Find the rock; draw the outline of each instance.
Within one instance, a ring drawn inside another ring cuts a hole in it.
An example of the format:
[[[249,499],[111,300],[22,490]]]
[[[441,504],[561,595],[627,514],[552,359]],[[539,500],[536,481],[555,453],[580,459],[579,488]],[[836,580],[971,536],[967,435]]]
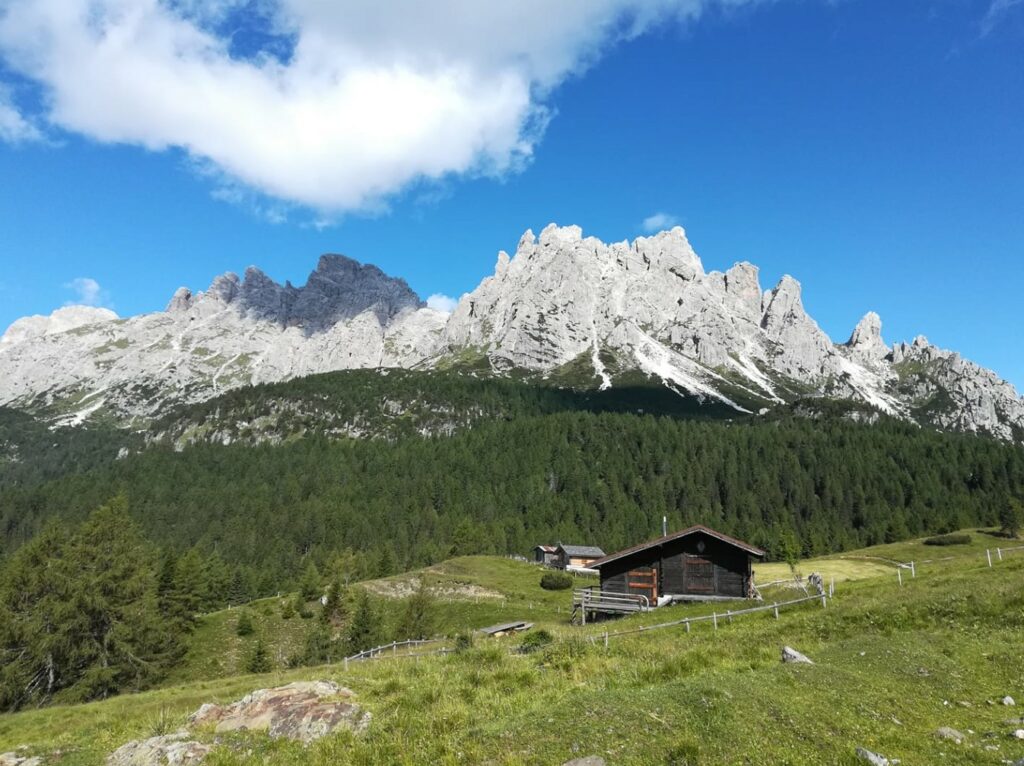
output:
[[[782,649],[782,662],[787,663],[796,663],[815,664],[808,657],[788,646],[784,646]]]
[[[564,762],[561,766],[605,766],[606,762],[602,757],[592,755],[574,759]]]
[[[354,694],[349,690],[327,681],[297,682],[280,687],[254,691],[235,703],[227,705],[204,704],[188,719],[191,726],[213,726],[216,732],[243,730],[266,731],[272,738],[282,737],[308,743],[342,727],[358,733],[364,731],[370,722],[370,714],[352,701]]]
[[[936,735],[938,738],[952,741],[958,744],[962,743],[966,737],[959,731],[950,727],[943,726],[936,731]]]
[[[1007,695],[1000,702],[1005,706],[1015,706],[1015,700],[1011,696]]]
[[[861,759],[874,766],[890,766],[890,760],[881,755],[861,747],[857,747],[855,751],[856,756]]]
[[[1013,737],[1019,740],[1024,740],[1024,729],[1018,729],[1011,733]]]
[[[128,742],[113,752],[107,759],[107,766],[190,766],[201,763],[211,750],[212,746],[189,739],[190,735],[187,731],[181,730],[172,734]]]
[[[22,747],[17,750],[0,754],[0,766],[41,766],[42,762],[42,758],[38,756],[29,756],[25,754],[28,748]]]

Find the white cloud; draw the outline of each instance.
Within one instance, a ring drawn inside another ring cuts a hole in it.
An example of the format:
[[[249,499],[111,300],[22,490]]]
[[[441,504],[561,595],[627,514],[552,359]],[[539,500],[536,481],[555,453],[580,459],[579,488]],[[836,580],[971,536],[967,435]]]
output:
[[[472,0],[124,0],[0,0],[0,55],[11,69],[42,85],[50,124],[103,142],[132,144],[156,151],[180,147],[194,160],[214,167],[229,188],[240,184],[269,196],[331,214],[380,206],[390,195],[419,180],[441,180],[453,174],[505,174],[527,163],[551,113],[545,103],[553,87],[599,58],[613,43],[636,36],[666,19],[692,20],[708,8],[736,7],[769,0],[522,0],[513,3]],[[259,27],[260,37],[237,32],[239,18]],[[267,41],[257,51],[239,50],[239,40],[251,46],[256,39]]]
[[[43,140],[42,133],[35,124],[24,116],[13,103],[9,89],[4,87],[0,83],[0,141],[15,144]]]
[[[1016,6],[1024,5],[1024,0],[992,0],[987,12],[981,22],[981,33],[983,37],[991,33],[1005,18],[1012,10]]]
[[[100,284],[94,279],[86,277],[80,277],[62,285],[66,289],[72,290],[77,297],[64,303],[65,306],[80,305],[99,307],[109,307],[109,295],[107,291],[101,288]]]
[[[641,228],[646,232],[653,233],[672,228],[678,224],[678,219],[673,215],[663,212],[657,212],[644,219],[641,224]]]
[[[445,313],[451,313],[457,305],[458,301],[452,297],[438,293],[428,296],[426,303],[429,308]]]

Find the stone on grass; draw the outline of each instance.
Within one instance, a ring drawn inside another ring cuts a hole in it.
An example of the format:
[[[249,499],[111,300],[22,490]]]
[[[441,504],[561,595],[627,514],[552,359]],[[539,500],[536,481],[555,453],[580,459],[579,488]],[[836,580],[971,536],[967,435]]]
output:
[[[936,732],[936,736],[941,739],[953,741],[958,744],[962,743],[966,738],[962,733],[957,730],[950,727],[945,726],[940,728]]]
[[[865,761],[873,766],[890,766],[890,760],[881,755],[861,747],[857,747],[855,753],[860,759]]]
[[[264,731],[272,738],[282,737],[307,743],[327,735],[338,729],[345,729],[358,733],[364,731],[369,724],[371,715],[352,701],[354,692],[329,681],[294,682],[285,686],[254,691],[238,701],[228,705],[203,704],[189,719],[189,724],[195,726],[214,726],[216,733],[239,730]]]
[[[606,766],[606,762],[602,757],[593,755],[574,759],[563,763],[562,766]]]
[[[42,759],[38,756],[28,756],[24,754],[28,747],[22,747],[17,750],[0,754],[0,766],[40,766]]]
[[[1012,734],[1013,737],[1019,740],[1024,740],[1024,729],[1016,729]]]
[[[815,664],[807,656],[788,646],[784,646],[782,649],[782,662],[787,663],[796,663]]]
[[[1008,695],[1002,699],[1002,704],[1006,706],[1014,706],[1015,702],[1014,698]]]
[[[189,733],[183,729],[174,733],[128,742],[113,752],[107,759],[107,766],[194,766],[202,762],[211,750],[212,746],[189,739]]]

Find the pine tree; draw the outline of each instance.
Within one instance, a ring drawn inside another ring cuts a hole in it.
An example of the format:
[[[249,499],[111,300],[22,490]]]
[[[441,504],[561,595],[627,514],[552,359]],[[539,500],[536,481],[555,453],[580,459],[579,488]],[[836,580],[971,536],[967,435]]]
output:
[[[236,624],[236,634],[241,637],[252,635],[254,632],[254,628],[251,616],[247,609],[240,609]]]
[[[1024,505],[1018,500],[1014,498],[1008,498],[1003,504],[1000,510],[999,520],[1002,532],[1012,538],[1016,538],[1024,524]]]
[[[328,587],[326,597],[326,601],[321,611],[321,619],[330,622],[342,620],[345,616],[346,609],[345,598],[345,590],[339,581],[335,580]]]
[[[378,645],[382,639],[382,634],[379,617],[370,596],[366,591],[361,589],[357,597],[352,617],[345,635],[346,653],[353,654],[360,652]]]
[[[313,561],[310,559],[305,567],[299,587],[299,592],[302,599],[307,602],[311,601],[320,597],[321,593],[321,580],[320,575]]]
[[[421,580],[415,593],[407,600],[396,630],[396,637],[401,640],[408,639],[427,639],[433,634],[435,618],[434,611],[434,599],[425,582]]]
[[[262,638],[256,640],[255,644],[246,661],[245,668],[247,672],[256,674],[270,672],[273,666],[268,652]]]

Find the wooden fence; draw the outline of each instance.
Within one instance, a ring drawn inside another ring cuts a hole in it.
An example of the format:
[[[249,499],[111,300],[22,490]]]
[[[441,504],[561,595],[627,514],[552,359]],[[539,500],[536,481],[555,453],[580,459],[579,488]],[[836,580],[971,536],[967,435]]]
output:
[[[790,606],[814,601],[820,602],[823,608],[827,608],[828,594],[823,593],[791,600],[737,610],[727,610],[723,613],[713,612],[709,615],[691,617],[624,630],[611,632],[607,631],[602,635],[595,635],[590,637],[591,642],[596,643],[600,638],[607,644],[610,638],[618,637],[672,627],[685,626],[686,633],[690,631],[691,623],[710,622],[717,631],[719,621],[725,620],[731,622],[734,618],[750,614],[765,612],[772,612],[778,620],[780,610]]]

